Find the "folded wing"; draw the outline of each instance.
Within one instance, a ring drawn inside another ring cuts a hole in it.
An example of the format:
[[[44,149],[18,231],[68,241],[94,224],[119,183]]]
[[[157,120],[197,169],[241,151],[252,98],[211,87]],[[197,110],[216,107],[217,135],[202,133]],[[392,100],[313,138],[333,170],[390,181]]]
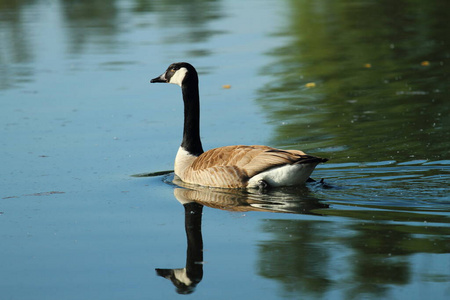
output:
[[[237,146],[229,146],[212,149],[200,155],[186,171],[185,176],[185,181],[205,185],[218,187],[235,188],[246,187],[249,179],[254,176],[267,170],[285,165],[302,164],[312,163],[316,164],[327,160],[308,155],[303,152],[298,150],[282,150],[273,148],[266,146],[245,146],[239,145]]]

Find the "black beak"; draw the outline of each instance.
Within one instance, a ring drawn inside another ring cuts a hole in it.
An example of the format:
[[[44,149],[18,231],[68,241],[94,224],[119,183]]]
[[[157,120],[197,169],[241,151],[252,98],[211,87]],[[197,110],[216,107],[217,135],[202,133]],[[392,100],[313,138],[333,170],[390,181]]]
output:
[[[165,83],[168,81],[165,78],[165,73],[157,77],[150,80],[150,83]]]

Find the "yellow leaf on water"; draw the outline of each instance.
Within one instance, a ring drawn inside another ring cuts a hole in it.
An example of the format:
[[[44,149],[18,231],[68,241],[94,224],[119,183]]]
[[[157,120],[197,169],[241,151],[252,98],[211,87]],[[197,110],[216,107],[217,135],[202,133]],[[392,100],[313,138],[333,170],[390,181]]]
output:
[[[307,83],[304,85],[308,88],[311,88],[316,86],[317,85],[313,82],[309,82],[311,83]]]
[[[226,89],[230,89],[231,87],[231,85],[227,84],[225,85],[223,85],[222,88]]]
[[[370,68],[373,66],[369,63],[367,63],[363,66],[366,68]]]
[[[423,66],[429,66],[430,64],[430,62],[428,61],[422,61],[421,64]]]

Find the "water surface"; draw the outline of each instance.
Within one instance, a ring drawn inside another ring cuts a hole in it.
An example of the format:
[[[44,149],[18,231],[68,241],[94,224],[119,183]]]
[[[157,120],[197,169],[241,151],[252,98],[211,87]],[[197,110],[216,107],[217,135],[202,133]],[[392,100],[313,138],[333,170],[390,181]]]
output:
[[[445,1],[426,2],[420,1],[247,1],[102,1],[78,2],[61,0],[57,1],[0,1],[0,127],[1,141],[0,176],[0,284],[2,299],[220,299],[443,299],[450,293],[450,190],[449,69],[450,63],[449,4]],[[266,144],[286,149],[299,149],[331,160],[314,171],[314,179],[324,178],[326,184],[312,183],[300,188],[274,190],[264,193],[203,188],[179,183],[170,171],[181,138],[182,112],[180,88],[170,85],[150,85],[148,81],[163,72],[174,61],[189,61],[197,67],[200,75],[202,110],[202,139],[205,148],[234,144]],[[150,173],[155,176],[131,176]]]

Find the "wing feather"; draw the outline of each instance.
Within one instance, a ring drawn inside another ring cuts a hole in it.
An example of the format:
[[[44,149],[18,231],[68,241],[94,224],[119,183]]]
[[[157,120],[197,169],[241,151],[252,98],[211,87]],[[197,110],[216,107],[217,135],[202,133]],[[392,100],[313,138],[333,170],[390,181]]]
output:
[[[297,150],[282,150],[260,145],[246,146],[239,145],[237,146],[228,146],[209,150],[200,155],[186,171],[185,176],[186,180],[192,183],[200,183],[203,185],[234,188],[239,187],[245,187],[249,179],[254,176],[269,169],[288,164],[311,163],[324,161],[323,159],[308,155],[301,151]]]

